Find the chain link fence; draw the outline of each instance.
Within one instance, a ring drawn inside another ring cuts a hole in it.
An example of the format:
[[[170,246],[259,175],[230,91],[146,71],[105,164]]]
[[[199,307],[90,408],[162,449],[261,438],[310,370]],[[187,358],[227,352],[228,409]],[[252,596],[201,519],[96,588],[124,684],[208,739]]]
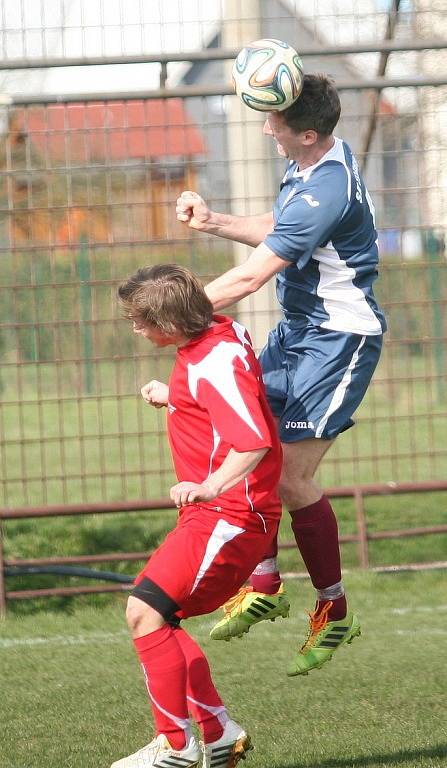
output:
[[[446,105],[447,11],[443,3],[258,2],[244,4],[245,19],[240,19],[232,3],[169,3],[116,2],[12,3],[2,4],[0,140],[0,390],[0,505],[5,507],[104,502],[164,496],[172,477],[163,413],[143,406],[138,389],[151,378],[167,379],[173,357],[133,337],[127,322],[121,319],[115,297],[117,284],[138,267],[149,263],[175,261],[191,267],[206,282],[244,256],[231,243],[191,233],[175,220],[175,200],[182,189],[196,189],[217,209],[249,214],[270,210],[283,169],[267,137],[262,136],[262,118],[237,104],[228,81],[232,55],[248,40],[266,36],[284,38],[302,52],[306,70],[330,72],[340,89],[343,115],[337,131],[355,151],[375,205],[381,252],[381,273],[376,290],[390,323],[383,356],[369,393],[357,414],[357,426],[341,437],[325,459],[319,480],[326,486],[443,480],[447,477],[446,297],[447,151]],[[252,298],[233,310],[253,332],[258,348],[278,316],[272,285],[260,297]]]

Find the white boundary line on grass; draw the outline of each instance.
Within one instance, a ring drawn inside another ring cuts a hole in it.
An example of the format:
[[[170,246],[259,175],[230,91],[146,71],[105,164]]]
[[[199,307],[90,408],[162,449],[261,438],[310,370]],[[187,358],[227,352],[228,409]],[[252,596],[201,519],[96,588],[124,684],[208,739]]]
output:
[[[387,566],[368,567],[364,572],[369,572],[389,574],[398,573],[427,571],[447,569],[447,561],[437,561],[435,562],[427,563]],[[309,579],[309,574],[306,572],[287,572],[282,573],[282,577],[288,579]],[[343,576],[353,572],[348,569],[343,569]]]
[[[435,607],[431,606],[421,606],[413,607],[409,606],[401,608],[395,608],[391,609],[391,613],[398,615],[403,615],[415,613],[427,613],[442,612],[447,611],[447,605],[439,605]]]
[[[120,642],[124,638],[128,639],[128,632],[122,633],[114,633],[95,636],[87,636],[83,635],[66,637],[62,636],[56,636],[48,638],[39,637],[35,638],[6,638],[0,639],[0,649],[6,650],[23,646],[28,647],[39,647],[55,645],[59,647],[69,645],[79,646],[80,645],[86,645],[97,642],[106,643]],[[400,636],[413,636],[421,633],[414,630],[394,629],[388,634]],[[430,635],[447,635],[447,629],[442,629],[430,628]]]
[[[127,630],[122,630],[114,633],[96,632],[69,636],[57,635],[46,637],[4,638],[0,638],[0,648],[8,648],[20,646],[35,646],[56,645],[60,646],[67,645],[81,645],[99,642],[104,642],[108,643],[118,642],[124,638],[129,639],[129,634]]]
[[[392,633],[401,636],[413,636],[416,634],[422,634],[421,632],[413,630],[405,630],[397,629]],[[447,629],[442,629],[430,628],[430,636],[437,635],[447,635]]]
[[[69,636],[57,635],[46,637],[0,638],[0,649],[13,648],[23,646],[34,647],[53,645],[61,646],[70,645],[85,645],[98,642],[105,643],[112,643],[119,642],[124,639],[130,642],[130,637],[127,630],[122,630],[115,632],[94,632],[86,634],[73,635]],[[399,615],[441,612],[447,611],[447,605],[439,605],[435,607],[431,606],[417,606],[401,608],[393,608],[386,612],[390,615]],[[389,634],[406,635],[414,635],[416,631],[396,628]],[[200,624],[201,629],[210,629],[215,623],[211,621],[205,621]],[[447,630],[432,628],[429,634],[447,634]],[[301,618],[306,614],[300,614]]]

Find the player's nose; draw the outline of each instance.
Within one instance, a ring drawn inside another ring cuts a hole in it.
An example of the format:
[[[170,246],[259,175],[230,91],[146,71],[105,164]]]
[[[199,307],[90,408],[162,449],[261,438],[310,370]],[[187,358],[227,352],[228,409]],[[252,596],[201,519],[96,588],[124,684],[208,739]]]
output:
[[[263,134],[266,135],[272,135],[273,137],[273,132],[272,130],[268,119],[266,119],[263,126]]]

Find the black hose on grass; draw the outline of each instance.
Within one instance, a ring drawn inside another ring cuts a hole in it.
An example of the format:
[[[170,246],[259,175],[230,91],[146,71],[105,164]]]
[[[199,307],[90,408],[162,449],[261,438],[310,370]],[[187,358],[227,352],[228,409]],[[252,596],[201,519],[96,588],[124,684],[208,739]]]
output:
[[[52,574],[84,577],[94,579],[124,583],[133,583],[134,576],[107,571],[99,571],[87,568],[75,566],[51,565],[43,566],[8,566],[4,568],[4,575],[7,577],[38,574]]]

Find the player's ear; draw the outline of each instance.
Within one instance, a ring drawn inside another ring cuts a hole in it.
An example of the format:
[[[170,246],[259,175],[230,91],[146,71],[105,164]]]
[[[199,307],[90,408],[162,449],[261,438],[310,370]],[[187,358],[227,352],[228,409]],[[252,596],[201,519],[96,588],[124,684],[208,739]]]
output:
[[[315,130],[309,129],[303,132],[303,143],[308,146],[310,146],[314,144],[318,141],[318,134]]]

